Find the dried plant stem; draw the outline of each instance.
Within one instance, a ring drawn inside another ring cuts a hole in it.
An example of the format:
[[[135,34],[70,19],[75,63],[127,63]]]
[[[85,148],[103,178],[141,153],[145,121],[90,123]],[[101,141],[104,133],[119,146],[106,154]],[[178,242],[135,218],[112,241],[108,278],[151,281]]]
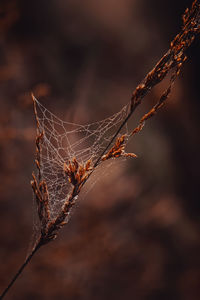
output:
[[[0,297],[0,299],[4,299],[3,298],[7,293],[12,286],[23,271],[24,269],[28,264],[34,255],[39,249],[41,247],[40,243],[37,243],[32,251],[28,256],[24,262],[20,267],[18,271],[16,273],[12,279],[9,284],[3,292]]]
[[[115,133],[105,148],[96,161],[92,164],[90,160],[82,166],[75,158],[71,161],[66,162],[63,169],[64,175],[73,187],[71,194],[67,198],[61,210],[55,218],[51,220],[49,206],[49,197],[46,183],[42,178],[40,168],[41,146],[44,132],[41,131],[34,98],[33,96],[35,114],[37,123],[36,152],[36,164],[38,171],[38,178],[33,174],[32,186],[37,204],[41,230],[39,238],[32,251],[15,275],[1,295],[0,300],[4,297],[32,258],[42,245],[46,244],[57,237],[58,231],[66,224],[65,220],[75,202],[77,196],[81,189],[98,165],[103,161],[112,158],[117,158],[123,156],[135,157],[136,155],[132,153],[125,153],[126,135],[118,136],[121,130],[125,125],[145,96],[150,92],[152,88],[163,80],[171,70],[172,71],[168,88],[164,91],[159,100],[141,119],[138,125],[129,135],[129,137],[134,135],[142,130],[145,121],[154,116],[163,105],[170,93],[175,80],[179,74],[182,66],[186,59],[186,51],[190,46],[196,36],[200,31],[200,4],[195,0],[192,5],[191,10],[187,9],[183,17],[183,26],[181,31],[170,44],[170,48],[156,65],[146,76],[142,82],[137,87],[134,91],[131,98],[129,112],[127,116]]]
[[[200,31],[200,5],[199,1],[195,0],[192,4],[192,6],[190,10],[187,8],[183,16],[183,26],[181,31],[174,39],[170,44],[170,49],[163,56],[160,60],[155,66],[146,76],[142,82],[137,86],[132,95],[130,103],[130,109],[128,114],[126,118],[115,133],[112,138],[95,163],[94,168],[98,165],[104,155],[116,139],[121,130],[133,114],[137,107],[141,102],[144,97],[151,91],[153,87],[161,82],[167,75],[169,71],[173,70],[171,75],[169,84],[167,89],[164,91],[159,100],[149,112],[142,117],[137,127],[132,131],[130,135],[132,136],[141,131],[143,127],[146,120],[150,118],[157,113],[157,112],[164,104],[171,91],[173,85],[176,79],[180,72],[182,65],[186,61],[187,57],[185,53]]]

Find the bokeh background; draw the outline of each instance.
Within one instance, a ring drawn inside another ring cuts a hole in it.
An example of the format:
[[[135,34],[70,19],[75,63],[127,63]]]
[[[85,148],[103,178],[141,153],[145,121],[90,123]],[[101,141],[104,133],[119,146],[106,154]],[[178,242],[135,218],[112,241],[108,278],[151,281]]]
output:
[[[105,169],[100,172],[98,181],[94,187],[86,186],[73,213],[69,224],[61,231],[57,240],[42,248],[36,255],[8,294],[6,299],[54,299],[83,300],[132,299],[139,300],[174,299],[193,300],[200,299],[200,208],[199,187],[200,151],[199,134],[200,96],[200,41],[196,40],[187,53],[189,58],[185,65],[166,106],[152,119],[146,125],[144,129],[129,145],[130,150],[138,154],[138,159],[115,163],[109,170]],[[31,174],[34,169],[35,137],[35,123],[31,98],[31,91],[49,109],[61,118],[73,122],[86,124],[95,120],[100,120],[116,112],[129,101],[132,91],[169,47],[169,43],[181,28],[181,16],[185,9],[193,1],[179,0],[170,1],[120,0],[47,0],[40,1],[12,0],[1,0],[0,5],[0,222],[0,289],[3,290],[26,256],[32,236],[33,203],[30,184]],[[155,103],[165,85],[161,83],[145,100],[132,119],[130,127],[136,125],[139,117]]]

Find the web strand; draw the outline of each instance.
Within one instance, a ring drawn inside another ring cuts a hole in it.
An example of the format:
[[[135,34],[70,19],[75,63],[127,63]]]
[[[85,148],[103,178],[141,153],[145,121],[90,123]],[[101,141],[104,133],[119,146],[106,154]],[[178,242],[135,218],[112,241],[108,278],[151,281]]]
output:
[[[81,125],[74,123],[63,121],[48,110],[34,97],[37,113],[38,129],[43,135],[41,147],[40,164],[40,170],[42,178],[47,184],[48,189],[51,218],[55,217],[65,201],[66,201],[67,195],[71,193],[72,187],[64,174],[63,168],[65,163],[71,161],[75,158],[79,163],[84,165],[90,159],[93,165],[97,162],[103,151],[111,140],[114,134],[119,127],[126,119],[128,115],[128,105],[124,107],[117,113],[106,119],[86,125]],[[127,133],[125,128],[123,133]]]

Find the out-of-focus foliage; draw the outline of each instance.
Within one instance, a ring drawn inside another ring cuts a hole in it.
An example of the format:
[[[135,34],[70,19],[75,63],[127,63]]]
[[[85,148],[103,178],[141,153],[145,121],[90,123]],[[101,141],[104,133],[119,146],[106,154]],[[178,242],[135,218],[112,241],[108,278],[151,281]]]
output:
[[[122,299],[175,299],[194,300],[200,298],[199,219],[200,210],[199,193],[199,116],[200,112],[199,97],[200,44],[197,39],[188,53],[189,58],[167,104],[156,117],[148,122],[140,135],[129,144],[130,149],[140,157],[136,160],[128,160],[124,163],[113,164],[113,170],[103,169],[97,174],[95,179],[99,179],[94,187],[90,190],[91,182],[85,189],[69,223],[55,242],[41,249],[16,283],[8,295],[8,299],[79,299],[83,300]],[[30,94],[31,90],[42,103],[61,118],[72,122],[85,123],[102,119],[116,112],[129,101],[131,92],[168,48],[170,41],[180,29],[182,13],[186,7],[191,5],[190,1],[173,1],[173,4],[156,0],[149,1],[129,0],[91,1],[71,0],[65,1],[57,0],[45,1],[5,0],[0,2],[0,178],[0,238],[1,242],[0,255],[0,289],[4,288],[20,264],[24,259],[32,231],[32,192],[29,184],[33,167],[34,157],[35,123]],[[153,90],[151,94],[132,119],[130,126],[135,125],[140,116],[157,100],[164,86],[164,83]]]

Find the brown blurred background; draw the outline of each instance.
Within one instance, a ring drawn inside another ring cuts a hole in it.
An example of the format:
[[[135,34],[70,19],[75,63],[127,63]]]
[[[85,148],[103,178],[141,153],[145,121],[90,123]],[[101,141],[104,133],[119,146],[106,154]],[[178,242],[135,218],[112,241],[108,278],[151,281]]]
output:
[[[86,187],[68,225],[61,231],[58,239],[40,250],[10,291],[6,299],[38,299],[83,300],[132,299],[139,300],[174,299],[193,300],[200,299],[200,222],[199,175],[200,159],[199,126],[200,104],[199,100],[200,88],[199,76],[200,72],[200,43],[197,39],[188,52],[188,59],[166,106],[156,117],[148,122],[142,132],[129,145],[130,150],[138,154],[139,159],[113,164],[113,170],[102,170],[97,183],[88,193],[90,186]],[[34,168],[35,134],[35,123],[30,95],[31,91],[49,109],[61,118],[78,123],[85,123],[104,118],[116,112],[129,101],[132,91],[168,48],[170,40],[179,32],[181,25],[181,16],[185,9],[193,1],[179,0],[170,1],[120,0],[50,0],[46,1],[8,0],[0,0],[0,190],[0,287],[2,291],[25,258],[32,233],[32,218],[33,214],[32,193],[30,185],[31,173]],[[162,83],[148,96],[131,121],[131,126],[135,125],[140,116],[157,100],[164,86]]]

